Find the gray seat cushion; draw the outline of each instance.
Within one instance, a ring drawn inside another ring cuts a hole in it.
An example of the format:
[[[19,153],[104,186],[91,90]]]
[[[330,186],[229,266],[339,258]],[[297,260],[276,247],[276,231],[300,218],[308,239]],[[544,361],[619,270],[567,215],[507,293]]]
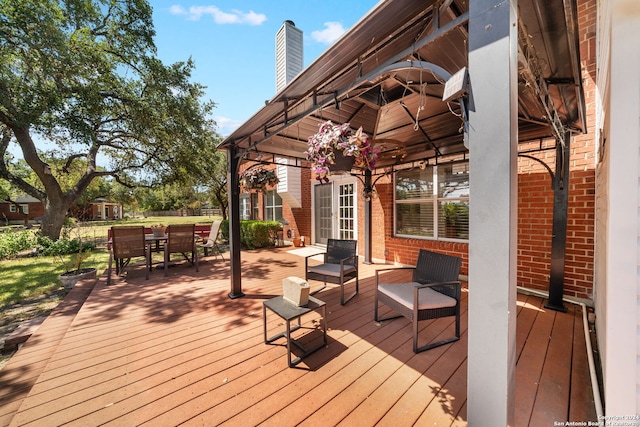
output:
[[[377,289],[384,294],[397,301],[409,309],[413,309],[414,287],[421,284],[417,282],[412,282],[408,283],[380,284]],[[419,290],[419,301],[418,310],[451,307],[456,306],[456,299],[429,288],[424,288]]]
[[[340,277],[340,264],[326,263],[328,264],[322,264],[317,266],[309,267],[309,272],[313,272],[313,273],[336,277]],[[355,266],[346,264],[344,266],[344,273],[345,275],[352,272],[356,270]]]

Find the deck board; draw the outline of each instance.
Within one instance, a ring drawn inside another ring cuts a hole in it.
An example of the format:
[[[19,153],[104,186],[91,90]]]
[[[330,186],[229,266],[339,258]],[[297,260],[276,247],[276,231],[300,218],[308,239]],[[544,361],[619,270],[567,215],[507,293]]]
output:
[[[545,312],[553,317],[553,329],[550,336],[548,349],[537,392],[530,423],[532,425],[551,425],[555,422],[568,420],[570,391],[572,346],[573,339],[567,342],[567,337],[571,337],[574,329],[574,319],[575,307],[568,308],[568,313]]]
[[[102,277],[77,313],[58,326],[48,318],[38,330],[0,372],[0,426],[45,425],[179,425],[390,425],[466,425],[467,337],[467,297],[473,286],[463,288],[460,341],[418,354],[413,354],[410,322],[402,318],[376,324],[373,320],[375,269],[390,266],[361,264],[359,295],[345,306],[339,305],[339,287],[330,285],[315,296],[327,303],[328,344],[293,369],[287,367],[284,339],[265,346],[263,334],[262,302],[281,293],[282,278],[301,275],[305,259],[278,249],[242,252],[243,298],[230,300],[229,262],[209,257],[201,261],[199,273],[183,264],[171,269],[167,278],[157,269],[145,281],[143,268],[129,267],[128,278],[114,281],[110,287]],[[577,420],[595,419],[590,390],[580,307],[571,306],[569,314],[545,311],[542,298],[518,294],[516,345],[516,426],[541,425],[561,413]],[[453,318],[420,322],[421,343],[453,335]],[[382,272],[383,280],[405,280],[407,271]],[[276,316],[268,316],[268,331],[280,331],[284,323]],[[311,313],[302,318],[304,327],[317,328],[318,314]],[[25,380],[19,373],[34,370]],[[44,340],[58,334],[55,344]],[[312,290],[320,284],[311,282]]]

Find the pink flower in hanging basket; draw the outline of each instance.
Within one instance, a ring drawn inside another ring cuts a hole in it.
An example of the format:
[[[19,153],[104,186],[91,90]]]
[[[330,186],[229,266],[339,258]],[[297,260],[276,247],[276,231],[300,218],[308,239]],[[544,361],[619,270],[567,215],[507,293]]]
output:
[[[240,187],[247,191],[256,190],[266,192],[267,186],[274,186],[278,184],[279,180],[276,174],[273,170],[263,168],[261,165],[256,167],[251,167],[246,169],[240,173]]]
[[[354,166],[361,169],[373,170],[377,161],[379,149],[372,147],[371,143],[366,133],[364,133],[361,126],[354,134],[349,123],[340,124],[335,124],[330,121],[326,121],[319,125],[319,132],[308,138],[308,143],[309,147],[305,153],[307,158],[312,164],[311,170],[316,174],[316,179],[322,182],[329,182],[330,168],[335,162],[336,156],[336,151],[341,151],[343,156],[351,156],[355,158],[354,162]]]

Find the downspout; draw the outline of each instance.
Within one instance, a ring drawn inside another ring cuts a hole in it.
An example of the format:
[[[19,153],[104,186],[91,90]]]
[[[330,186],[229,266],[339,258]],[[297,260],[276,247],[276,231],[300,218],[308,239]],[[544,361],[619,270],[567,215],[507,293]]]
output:
[[[581,306],[583,318],[583,328],[585,339],[587,353],[592,390],[597,417],[598,420],[602,419],[604,414],[602,404],[596,369],[588,326],[587,307],[585,303],[571,299],[572,298],[563,297],[563,301]],[[549,296],[547,292],[540,291],[523,287],[517,286],[517,290],[520,292],[537,296],[547,300]]]

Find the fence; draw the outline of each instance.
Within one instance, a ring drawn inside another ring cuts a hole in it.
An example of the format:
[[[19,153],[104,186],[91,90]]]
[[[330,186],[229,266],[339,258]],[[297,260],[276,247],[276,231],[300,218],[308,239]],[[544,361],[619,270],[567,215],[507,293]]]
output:
[[[211,208],[207,209],[180,209],[176,210],[156,211],[147,211],[143,213],[144,217],[155,216],[215,216],[222,216],[221,209],[217,208]]]

